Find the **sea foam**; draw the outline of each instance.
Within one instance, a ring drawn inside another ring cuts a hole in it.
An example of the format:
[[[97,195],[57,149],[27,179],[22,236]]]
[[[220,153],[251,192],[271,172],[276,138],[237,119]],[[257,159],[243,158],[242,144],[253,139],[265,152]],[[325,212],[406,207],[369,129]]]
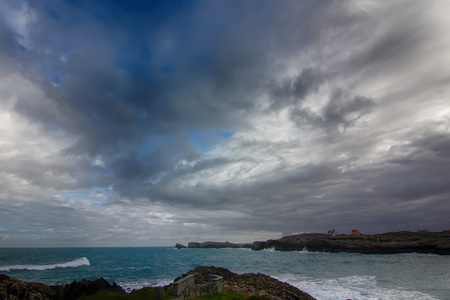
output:
[[[303,291],[308,293],[319,300],[349,299],[370,300],[374,299],[393,300],[407,300],[411,299],[432,300],[437,300],[436,298],[418,291],[414,291],[383,287],[378,284],[375,276],[352,276],[329,279],[315,279],[304,276],[293,274],[283,274],[285,275],[273,276],[278,279],[289,283]]]
[[[38,265],[16,265],[4,266],[0,266],[0,271],[21,270],[35,270],[39,271],[52,269],[59,268],[72,268],[84,266],[90,266],[90,262],[86,257],[82,257],[75,260],[63,263],[56,264]]]

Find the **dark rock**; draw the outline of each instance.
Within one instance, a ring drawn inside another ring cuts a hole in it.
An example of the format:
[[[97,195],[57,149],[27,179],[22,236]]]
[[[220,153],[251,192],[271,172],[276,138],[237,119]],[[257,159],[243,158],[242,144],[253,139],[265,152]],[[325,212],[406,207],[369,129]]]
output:
[[[206,242],[201,243],[195,242],[189,242],[188,244],[188,248],[244,248],[245,244],[237,244],[228,242],[214,242],[208,241]]]
[[[300,251],[306,249],[310,251],[339,252],[349,252],[375,254],[412,253],[412,252],[423,253],[431,253],[445,255],[450,255],[450,233],[442,232],[425,233],[403,232],[390,233],[370,235],[342,235],[332,236],[324,234],[302,234],[284,237],[278,240],[258,241],[253,243],[252,249],[257,250],[273,248],[280,251]]]
[[[67,284],[63,286],[56,286],[55,288],[64,299],[71,300],[77,299],[77,298],[94,294],[100,291],[107,291],[119,293],[126,293],[121,287],[114,283],[112,285],[107,281],[103,277],[93,281],[86,280],[84,279],[79,282],[75,281],[70,284]]]
[[[187,248],[187,247],[179,243],[178,243],[174,246],[179,249]]]
[[[0,274],[0,299],[15,300],[57,300],[62,299],[57,292],[52,289],[48,286],[40,283],[28,282],[23,281],[15,279],[3,274]]]
[[[201,266],[203,267],[198,267],[181,276],[180,278],[190,274],[196,274],[196,283],[206,283],[208,279],[208,275],[211,274],[222,276],[224,281],[223,286],[224,288],[252,296],[256,299],[283,299],[314,300],[315,298],[293,286],[263,274],[245,273],[247,274],[236,274],[224,268],[209,266],[211,267]]]
[[[195,283],[202,284],[208,282],[208,276],[211,274],[218,275],[223,277],[223,287],[227,289],[248,295],[249,299],[284,299],[315,300],[311,296],[288,284],[277,280],[267,275],[250,273],[238,275],[226,269],[210,266],[212,267],[199,267],[174,280],[174,281],[189,274],[196,274]],[[15,279],[6,275],[0,274],[0,300],[73,300],[78,298],[91,295],[100,291],[108,291],[116,293],[126,293],[123,289],[114,283],[112,285],[102,278],[93,281],[83,280],[79,282],[75,281],[70,284],[54,286],[49,286],[39,283],[27,282]],[[171,285],[163,287],[166,291],[171,288]]]
[[[102,278],[93,281],[83,280],[79,282],[75,281],[71,284],[52,286],[48,286],[44,284],[32,282],[28,282],[12,278],[4,274],[0,274],[0,299],[15,300],[73,300],[83,296],[87,296],[104,290],[119,293],[126,293],[121,287],[114,283],[112,285]]]

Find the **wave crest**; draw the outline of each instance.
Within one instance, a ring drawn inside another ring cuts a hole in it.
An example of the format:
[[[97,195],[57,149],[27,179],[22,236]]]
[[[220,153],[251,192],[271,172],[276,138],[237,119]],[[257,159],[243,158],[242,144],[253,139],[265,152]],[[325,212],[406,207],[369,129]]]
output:
[[[68,268],[72,267],[72,268],[84,266],[91,266],[90,262],[86,257],[82,257],[75,260],[63,263],[58,264],[38,265],[16,265],[4,266],[0,266],[0,271],[21,270],[37,270],[39,271],[52,269],[59,268]]]

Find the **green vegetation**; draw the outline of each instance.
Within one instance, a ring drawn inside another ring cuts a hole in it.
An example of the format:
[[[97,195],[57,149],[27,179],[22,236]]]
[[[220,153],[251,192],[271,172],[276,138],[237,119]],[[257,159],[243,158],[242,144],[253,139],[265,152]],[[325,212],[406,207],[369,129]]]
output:
[[[157,299],[157,294],[155,288],[144,288],[142,289],[133,291],[129,294],[125,293],[120,293],[105,291],[101,291],[92,295],[87,296],[78,298],[78,300],[150,300]],[[163,300],[168,300],[178,298],[173,295],[173,291],[170,290],[165,293]]]
[[[414,232],[406,231],[403,231],[399,232],[394,232],[386,233],[383,235],[397,237],[402,237],[406,238],[411,237],[436,237],[445,236],[446,234],[442,232]]]
[[[194,300],[237,300],[235,299],[244,300],[264,300],[269,299],[269,298],[258,296],[250,296],[246,294],[233,291],[229,290],[224,290],[222,293],[218,294],[213,294],[197,298]]]
[[[133,291],[129,294],[125,293],[119,293],[104,291],[99,292],[89,296],[78,298],[78,300],[154,300],[158,299],[157,298],[156,290],[153,288],[144,288],[139,290]],[[245,294],[232,291],[228,290],[224,290],[223,293],[217,294],[213,294],[196,298],[196,300],[234,300],[238,299],[243,300],[263,300],[268,298],[256,296],[249,296]],[[173,295],[173,291],[171,290],[166,291],[163,299],[165,300],[176,299],[177,297]]]

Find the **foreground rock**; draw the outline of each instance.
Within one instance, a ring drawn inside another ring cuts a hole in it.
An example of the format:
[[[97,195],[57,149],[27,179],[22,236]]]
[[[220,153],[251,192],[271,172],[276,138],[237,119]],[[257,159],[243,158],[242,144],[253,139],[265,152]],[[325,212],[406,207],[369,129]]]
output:
[[[87,296],[102,291],[108,291],[116,293],[126,293],[123,289],[114,283],[112,285],[102,278],[93,281],[83,280],[79,282],[75,281],[70,284],[54,286],[48,286],[44,284],[32,282],[28,282],[12,278],[4,274],[0,274],[0,299],[5,300],[74,300],[80,297]]]
[[[248,299],[283,299],[314,300],[315,298],[286,283],[263,274],[255,274],[251,273],[238,275],[226,269],[210,266],[212,267],[199,267],[174,280],[175,281],[189,274],[195,274],[195,282],[201,284],[206,283],[210,274],[218,275],[223,277],[223,286],[224,290],[234,291],[246,295]],[[0,274],[0,300],[74,300],[80,297],[92,295],[100,291],[108,291],[117,294],[127,293],[122,288],[114,283],[112,285],[102,278],[93,281],[83,280],[79,282],[75,281],[70,284],[54,286],[49,286],[39,283],[21,281],[10,277],[6,275]],[[165,292],[172,289],[172,284],[164,287]],[[143,288],[141,291],[148,289],[153,288]]]
[[[21,299],[46,300],[61,299],[53,289],[46,285],[39,283],[30,282],[26,282],[12,278],[4,274],[0,274],[0,299],[5,300],[23,300]]]
[[[296,299],[301,300],[312,300],[316,299],[295,287],[266,275],[258,273],[258,274],[251,273],[241,274],[236,274],[224,268],[220,268],[212,266],[208,267],[202,266],[188,272],[175,280],[190,274],[196,274],[196,282],[202,283],[206,283],[208,279],[208,275],[211,274],[222,276],[224,281],[223,286],[224,290],[229,290],[234,291],[248,295],[249,297],[253,296],[260,297],[259,299],[283,299],[292,300]]]
[[[189,242],[188,244],[188,248],[251,248],[253,244],[237,244],[228,242],[214,242],[208,241],[206,242],[201,243],[195,242]]]
[[[94,281],[84,280],[78,281],[80,282],[75,281],[70,284],[55,286],[52,287],[61,299],[70,300],[74,300],[80,297],[91,295],[96,293],[100,291],[107,291],[117,293],[126,293],[123,289],[115,283],[111,284],[103,278],[100,278]]]
[[[429,253],[445,255],[450,255],[450,232],[444,232],[418,233],[412,232],[395,232],[391,233],[370,235],[342,235],[332,236],[324,234],[302,234],[284,237],[277,240],[269,240],[264,242],[258,241],[253,243],[252,250],[259,250],[273,248],[280,251],[291,251],[296,250],[300,251],[306,249],[310,251],[339,252],[348,252],[374,254],[413,253]]]

